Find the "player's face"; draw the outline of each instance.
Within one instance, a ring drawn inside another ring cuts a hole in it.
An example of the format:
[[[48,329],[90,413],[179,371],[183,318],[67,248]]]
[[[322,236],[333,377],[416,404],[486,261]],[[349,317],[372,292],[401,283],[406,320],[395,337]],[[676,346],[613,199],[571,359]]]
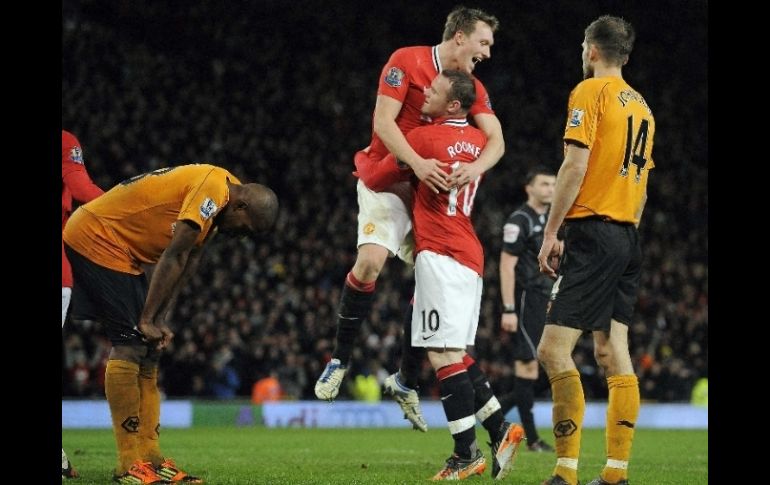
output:
[[[552,202],[556,180],[556,176],[544,175],[536,175],[530,186],[530,195],[537,200],[538,203],[543,204],[549,204]]]
[[[422,114],[428,115],[433,118],[444,116],[447,114],[448,101],[447,96],[451,87],[450,81],[445,76],[438,74],[433,80],[430,87],[424,89],[425,101],[421,109]]]
[[[584,40],[582,44],[582,64],[584,79],[588,79],[594,77],[594,69],[590,62],[589,56],[590,52],[590,48],[587,42]]]
[[[252,226],[252,221],[247,210],[242,209],[240,210],[235,210],[223,211],[222,216],[218,223],[219,232],[228,236],[239,237],[252,235],[256,232]]]
[[[494,42],[494,38],[492,30],[489,25],[481,21],[477,21],[474,31],[469,36],[464,36],[465,42],[460,46],[459,63],[459,69],[471,74],[476,64],[491,57],[491,47]]]

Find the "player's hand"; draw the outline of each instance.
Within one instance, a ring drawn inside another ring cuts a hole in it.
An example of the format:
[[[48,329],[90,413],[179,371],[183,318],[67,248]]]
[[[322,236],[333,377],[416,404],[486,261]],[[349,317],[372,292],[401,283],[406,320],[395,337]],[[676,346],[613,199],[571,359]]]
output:
[[[149,322],[140,322],[137,327],[139,331],[143,336],[145,341],[149,344],[154,345],[160,342],[163,337],[163,333],[161,328]]]
[[[517,332],[518,328],[518,315],[514,313],[503,313],[501,319],[501,328],[506,331],[513,333]]]
[[[160,328],[162,336],[157,346],[157,350],[163,350],[167,348],[174,336],[174,334],[167,326],[163,325]]]
[[[557,279],[556,270],[558,269],[559,259],[563,250],[563,244],[556,238],[556,234],[544,234],[544,239],[538,256],[539,268],[541,272],[547,274],[550,278]]]
[[[434,159],[421,159],[412,166],[413,171],[420,181],[424,183],[435,193],[439,193],[440,190],[449,191],[449,186],[446,181],[447,174],[443,168],[449,165]]]
[[[148,322],[142,322],[137,326],[138,329],[144,337],[145,341],[152,347],[158,350],[164,349],[170,342],[174,335],[168,327],[164,325],[158,326]]]
[[[475,163],[461,163],[449,176],[446,183],[451,187],[457,187],[459,192],[470,183],[478,178],[483,172],[479,165]]]

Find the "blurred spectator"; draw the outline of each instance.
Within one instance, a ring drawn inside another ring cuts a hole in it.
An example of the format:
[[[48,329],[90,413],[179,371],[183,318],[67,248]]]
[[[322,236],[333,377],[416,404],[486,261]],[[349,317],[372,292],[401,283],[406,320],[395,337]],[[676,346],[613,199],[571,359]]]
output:
[[[281,399],[283,395],[283,391],[277,377],[275,370],[271,370],[270,374],[260,379],[254,383],[252,390],[251,401],[255,404],[261,404],[266,401],[277,401]]]

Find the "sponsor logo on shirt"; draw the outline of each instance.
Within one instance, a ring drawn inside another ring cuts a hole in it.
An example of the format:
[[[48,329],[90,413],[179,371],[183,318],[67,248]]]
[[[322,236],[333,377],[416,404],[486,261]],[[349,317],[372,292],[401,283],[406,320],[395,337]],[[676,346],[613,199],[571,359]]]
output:
[[[85,163],[83,161],[83,157],[81,148],[78,146],[74,146],[70,151],[70,160],[75,163],[81,164]]]
[[[388,72],[384,79],[385,83],[392,87],[399,87],[402,85],[402,81],[404,76],[404,72],[396,67],[392,67]]]
[[[571,113],[569,123],[569,127],[577,127],[581,125],[585,113],[583,110],[575,108]]]
[[[218,207],[211,198],[206,198],[203,202],[200,207],[200,214],[203,219],[207,220],[217,211]]]

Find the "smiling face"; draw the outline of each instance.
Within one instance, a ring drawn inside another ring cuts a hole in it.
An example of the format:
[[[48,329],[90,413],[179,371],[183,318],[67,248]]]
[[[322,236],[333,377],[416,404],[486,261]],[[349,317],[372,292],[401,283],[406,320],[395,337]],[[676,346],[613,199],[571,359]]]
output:
[[[451,81],[446,77],[439,74],[433,80],[430,86],[424,89],[425,97],[425,101],[421,108],[421,113],[433,118],[437,118],[446,115],[449,106],[448,97],[451,87]]]
[[[494,36],[492,28],[484,22],[480,20],[476,22],[474,29],[469,35],[459,30],[455,35],[459,45],[457,59],[459,64],[457,68],[471,74],[476,64],[491,57],[491,47],[494,43]]]

